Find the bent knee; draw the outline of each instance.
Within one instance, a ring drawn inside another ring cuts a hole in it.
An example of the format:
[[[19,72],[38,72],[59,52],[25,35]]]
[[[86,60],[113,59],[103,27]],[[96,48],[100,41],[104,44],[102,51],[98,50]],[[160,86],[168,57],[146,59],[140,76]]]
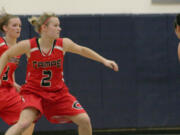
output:
[[[82,122],[83,125],[86,126],[91,126],[91,121],[89,117],[85,118],[84,118]]]
[[[79,117],[78,124],[78,125],[83,126],[91,126],[91,121],[88,115],[84,116],[80,118]]]

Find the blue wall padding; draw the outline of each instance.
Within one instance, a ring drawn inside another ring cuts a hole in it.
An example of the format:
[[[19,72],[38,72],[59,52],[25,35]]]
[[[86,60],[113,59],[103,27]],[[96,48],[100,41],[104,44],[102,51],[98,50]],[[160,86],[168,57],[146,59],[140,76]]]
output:
[[[146,14],[142,15],[122,14],[116,15],[68,15],[60,16],[62,30],[61,35],[63,37],[68,37],[78,44],[88,47],[96,51],[103,56],[116,61],[119,66],[119,72],[114,72],[101,64],[74,54],[66,54],[64,65],[64,74],[66,83],[68,86],[70,91],[81,103],[91,117],[93,128],[131,128],[154,127],[164,127],[180,126],[180,106],[180,68],[177,56],[177,49],[178,41],[175,35],[174,30],[173,23],[175,16],[174,14]],[[75,128],[74,124],[56,125],[51,124],[43,117],[37,124],[36,129],[37,131],[56,130],[61,130]],[[20,39],[27,39],[37,35],[27,21],[28,16],[20,16],[23,24],[22,27],[22,35]],[[23,84],[25,79],[26,65],[25,67],[26,58],[24,55],[21,59],[20,65],[16,72],[16,78],[18,83]],[[7,125],[2,122],[2,131],[6,129]]]

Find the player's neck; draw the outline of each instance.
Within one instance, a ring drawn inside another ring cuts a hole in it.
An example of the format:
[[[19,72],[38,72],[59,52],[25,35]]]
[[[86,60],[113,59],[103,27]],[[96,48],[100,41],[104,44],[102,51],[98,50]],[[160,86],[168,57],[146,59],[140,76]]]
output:
[[[7,45],[10,46],[12,46],[16,44],[17,43],[17,39],[15,38],[13,38],[6,36],[5,35],[4,40],[5,40]]]
[[[39,37],[39,44],[41,48],[51,48],[53,46],[54,40],[46,38],[41,37],[40,39]]]

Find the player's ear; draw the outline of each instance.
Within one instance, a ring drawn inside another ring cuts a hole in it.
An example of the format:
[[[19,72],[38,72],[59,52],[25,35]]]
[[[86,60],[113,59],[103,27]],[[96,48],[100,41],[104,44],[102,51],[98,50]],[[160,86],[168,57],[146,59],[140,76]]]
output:
[[[5,33],[7,30],[7,25],[3,25],[3,27],[2,27]]]
[[[45,30],[47,27],[48,26],[44,24],[42,25],[41,26],[41,30]]]

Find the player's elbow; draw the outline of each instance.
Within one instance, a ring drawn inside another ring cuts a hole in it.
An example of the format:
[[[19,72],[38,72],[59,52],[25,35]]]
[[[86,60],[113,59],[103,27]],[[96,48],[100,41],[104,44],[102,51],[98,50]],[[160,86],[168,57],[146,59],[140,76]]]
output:
[[[180,45],[179,43],[177,50],[178,59],[180,62]]]

